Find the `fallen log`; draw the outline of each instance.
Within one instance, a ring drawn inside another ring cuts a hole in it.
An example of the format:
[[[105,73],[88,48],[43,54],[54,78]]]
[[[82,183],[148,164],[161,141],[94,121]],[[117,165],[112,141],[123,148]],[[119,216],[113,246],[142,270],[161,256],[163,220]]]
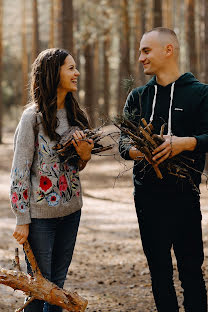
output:
[[[0,284],[3,284],[12,288],[15,290],[20,290],[24,292],[27,296],[31,297],[30,302],[35,299],[42,300],[47,302],[53,305],[60,306],[68,311],[75,312],[82,312],[86,309],[88,301],[84,298],[77,294],[77,292],[69,291],[60,288],[56,285],[43,277],[38,266],[28,241],[26,241],[23,246],[26,254],[31,265],[33,276],[20,271],[8,270],[2,268],[0,271]],[[26,303],[23,307],[15,311],[21,312],[28,303]],[[18,261],[17,256],[15,256],[16,261]]]

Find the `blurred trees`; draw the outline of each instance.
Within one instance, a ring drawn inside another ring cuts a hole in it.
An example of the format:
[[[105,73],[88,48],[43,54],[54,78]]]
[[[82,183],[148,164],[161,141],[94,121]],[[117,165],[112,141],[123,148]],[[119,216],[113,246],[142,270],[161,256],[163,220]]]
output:
[[[121,112],[127,95],[127,89],[131,89],[131,87],[144,84],[150,77],[145,77],[142,68],[138,63],[139,49],[139,41],[144,32],[156,26],[172,27],[178,35],[181,46],[181,55],[180,62],[182,71],[192,71],[203,83],[208,81],[208,58],[206,54],[208,43],[208,0],[91,0],[87,1],[83,0],[9,0],[5,1],[1,0],[1,12],[3,7],[5,12],[4,19],[0,18],[3,28],[2,40],[4,52],[2,58],[4,69],[0,68],[0,79],[2,73],[2,91],[4,110],[6,112],[26,103],[28,99],[27,91],[28,85],[28,78],[31,68],[31,63],[40,51],[50,47],[57,47],[66,48],[73,54],[80,72],[78,97],[81,104],[89,114],[93,125],[101,123],[105,119]],[[133,85],[125,89],[123,83],[125,79],[130,79]]]
[[[142,36],[145,31],[145,0],[136,0],[135,2],[134,13],[135,17],[134,26],[134,56],[135,54],[134,61],[134,66],[135,70],[134,74],[134,78],[136,82],[136,85],[141,85],[145,84],[145,77],[143,71],[142,66],[140,66],[138,61],[139,57],[139,42]]]
[[[119,114],[121,114],[125,99],[126,95],[126,91],[123,87],[123,80],[129,78],[131,74],[130,57],[130,32],[129,11],[129,5],[128,0],[121,0],[120,3],[120,29],[119,33],[120,45],[119,54],[120,58],[119,67],[119,78],[118,99],[118,106],[117,110]]]
[[[70,51],[71,52],[73,56],[73,1],[71,0],[62,0],[62,32],[63,48],[64,48]]]
[[[59,25],[58,30],[58,34],[57,34],[59,38],[58,43],[59,47],[68,50],[72,55],[73,53],[73,0],[56,0],[58,12],[57,11],[58,25]],[[53,2],[53,0],[50,1]]]
[[[3,51],[2,42],[3,24],[3,2],[4,1],[0,0],[0,143],[2,143],[2,119],[3,111],[2,94],[2,59]]]
[[[187,8],[187,14],[186,33],[186,37],[188,49],[187,48],[188,54],[190,67],[190,71],[195,75],[197,75],[197,51],[196,38],[195,19],[195,0],[186,0]]]
[[[153,23],[154,27],[159,27],[161,26],[162,18],[162,0],[153,0],[153,14],[154,18]]]
[[[27,43],[27,35],[26,16],[26,0],[22,0],[22,85],[21,83],[22,89],[22,104],[24,107],[27,103],[28,97],[27,89],[28,79],[28,62]]]
[[[205,12],[204,23],[204,43],[202,51],[203,52],[205,53],[203,55],[205,60],[205,79],[207,79],[208,81],[208,55],[207,57],[206,53],[208,50],[208,1],[205,0],[204,3],[204,8],[203,12]]]
[[[55,8],[54,0],[51,0],[50,3],[50,10],[49,25],[50,29],[49,34],[49,43],[48,47],[50,48],[54,48],[55,44],[54,34],[55,28],[55,17],[54,13],[55,15],[55,10],[54,6]]]
[[[33,0],[32,12],[33,16],[32,34],[32,62],[33,62],[39,53],[39,31],[38,14],[38,0]]]
[[[94,109],[95,111],[94,102],[94,87],[93,87],[95,82],[94,69],[94,65],[93,61],[94,57],[94,46],[91,42],[87,43],[87,39],[84,47],[85,67],[85,85],[84,83],[85,91],[85,107],[87,111],[88,117],[89,115],[90,124],[93,125],[95,124],[94,115]]]

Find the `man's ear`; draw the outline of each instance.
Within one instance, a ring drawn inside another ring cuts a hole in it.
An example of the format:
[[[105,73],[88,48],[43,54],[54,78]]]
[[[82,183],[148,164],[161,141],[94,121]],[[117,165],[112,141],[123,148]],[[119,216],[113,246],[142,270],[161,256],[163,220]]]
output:
[[[166,52],[167,56],[169,56],[173,55],[173,49],[174,49],[172,44],[168,44],[166,47]]]

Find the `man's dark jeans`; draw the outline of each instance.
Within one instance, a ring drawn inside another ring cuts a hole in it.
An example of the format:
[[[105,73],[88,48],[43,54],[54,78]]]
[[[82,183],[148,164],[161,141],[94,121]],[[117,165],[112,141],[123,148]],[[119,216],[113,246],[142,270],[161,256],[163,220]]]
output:
[[[153,293],[156,305],[159,312],[174,312],[179,311],[175,290],[173,283],[173,270],[171,254],[171,248],[173,247],[177,262],[179,277],[184,293],[184,307],[186,312],[207,312],[207,298],[206,289],[201,267],[204,259],[203,248],[201,224],[201,216],[199,198],[198,194],[188,193],[171,193],[167,194],[154,192],[150,190],[146,192],[139,187],[135,192],[135,205],[140,228],[140,232],[144,251],[147,259],[151,275]]]
[[[32,223],[30,225],[29,235],[28,239],[31,246],[39,267],[44,277],[51,281],[60,287],[63,287],[66,276],[72,257],[79,225],[81,210],[80,210],[70,215],[61,218],[43,219],[32,219]],[[38,300],[34,300],[23,310],[26,312],[61,312],[63,309],[57,306],[53,306]],[[28,269],[28,273],[32,272],[27,261]]]

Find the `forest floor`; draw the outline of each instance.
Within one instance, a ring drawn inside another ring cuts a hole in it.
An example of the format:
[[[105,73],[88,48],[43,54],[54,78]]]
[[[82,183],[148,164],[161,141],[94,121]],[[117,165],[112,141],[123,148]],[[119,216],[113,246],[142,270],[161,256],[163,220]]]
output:
[[[125,162],[129,169],[128,171],[117,155],[116,157],[102,157],[94,156],[81,175],[84,205],[82,211],[82,217],[73,258],[67,277],[65,288],[75,290],[89,301],[86,311],[91,312],[131,312],[147,312],[156,311],[152,295],[149,272],[141,244],[137,220],[133,202],[132,169],[133,162]],[[0,266],[11,270],[14,256],[14,250],[17,245],[12,235],[15,224],[15,219],[11,211],[8,198],[10,169],[13,155],[12,134],[7,132],[3,138],[4,144],[0,145]],[[0,312],[11,312],[23,304],[23,294],[8,287],[0,285]],[[207,264],[208,252],[208,192],[204,181],[201,188],[201,200],[203,219],[203,228],[205,255],[204,271],[206,283],[208,288],[208,268]],[[178,277],[175,258],[173,254],[175,284],[180,306],[182,306],[182,291]],[[21,266],[25,269],[23,252],[20,247]]]

